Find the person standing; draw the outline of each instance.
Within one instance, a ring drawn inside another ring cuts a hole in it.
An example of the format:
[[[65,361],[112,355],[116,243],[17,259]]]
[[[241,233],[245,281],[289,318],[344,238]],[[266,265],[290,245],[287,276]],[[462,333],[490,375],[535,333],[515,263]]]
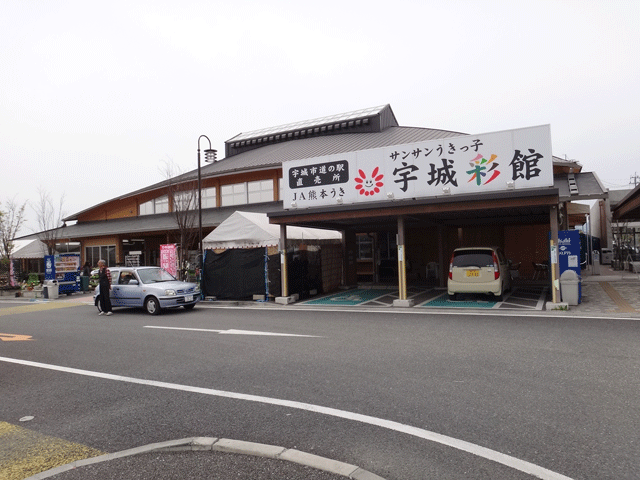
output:
[[[107,267],[105,260],[99,260],[98,265],[99,270],[98,274],[99,278],[100,298],[100,310],[99,315],[105,314],[108,316],[113,314],[110,298],[111,285],[112,281],[110,271]]]
[[[82,268],[81,273],[81,289],[83,293],[84,294],[89,288],[89,284],[91,273],[91,266],[89,262],[87,261]]]
[[[91,275],[91,267],[89,262],[87,260],[84,265],[82,269],[82,276],[86,276],[90,277]]]

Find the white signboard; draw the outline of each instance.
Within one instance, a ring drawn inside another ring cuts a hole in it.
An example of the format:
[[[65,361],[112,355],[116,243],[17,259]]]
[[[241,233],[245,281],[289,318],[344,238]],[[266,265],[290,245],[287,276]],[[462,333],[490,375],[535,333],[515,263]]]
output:
[[[553,166],[549,125],[476,135],[471,135],[413,143],[286,162],[283,163],[284,209],[318,207],[335,205],[464,194],[485,193],[515,189],[549,187],[553,186]]]

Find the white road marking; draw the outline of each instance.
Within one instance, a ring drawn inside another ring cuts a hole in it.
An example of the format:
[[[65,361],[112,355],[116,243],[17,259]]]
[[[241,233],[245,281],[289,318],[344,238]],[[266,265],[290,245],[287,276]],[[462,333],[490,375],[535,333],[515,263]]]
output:
[[[304,337],[319,338],[321,337],[310,335],[303,335],[282,333],[264,332],[259,331],[239,330],[233,329],[223,330],[192,328],[175,327],[155,326],[144,326],[144,328],[178,330],[195,331],[210,332],[229,335],[245,335],[268,336]]]
[[[0,361],[85,376],[187,392],[281,406],[318,413],[363,423],[403,433],[454,448],[495,462],[534,476],[543,480],[573,480],[568,477],[531,463],[469,442],[397,422],[342,410],[311,404],[287,400],[178,384],[142,379],[35,362],[5,357],[0,357]]]
[[[270,306],[269,307],[245,305],[239,306],[203,305],[199,302],[198,306],[211,309],[232,310],[245,310],[294,311],[301,311],[321,313],[366,313],[370,315],[380,314],[409,315],[419,315],[425,317],[434,315],[449,316],[484,316],[518,318],[532,318],[543,319],[552,318],[568,320],[578,319],[583,320],[603,320],[640,321],[638,317],[627,317],[603,315],[586,315],[578,314],[572,315],[565,312],[557,314],[550,311],[516,310],[497,310],[489,309],[485,312],[474,310],[470,312],[463,309],[444,309],[404,308],[384,309],[351,307],[345,308],[323,305],[321,309],[305,305],[300,306],[292,305],[282,307]]]

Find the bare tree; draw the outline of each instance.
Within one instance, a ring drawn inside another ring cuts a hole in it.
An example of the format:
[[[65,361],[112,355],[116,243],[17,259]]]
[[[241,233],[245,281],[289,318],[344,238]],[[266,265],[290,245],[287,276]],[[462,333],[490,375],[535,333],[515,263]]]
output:
[[[187,264],[189,247],[193,245],[198,235],[198,201],[197,180],[184,181],[180,182],[181,173],[179,167],[175,165],[172,161],[166,161],[163,172],[167,179],[167,189],[169,200],[169,205],[174,217],[179,234],[179,245],[178,256],[180,277],[184,277],[184,266]]]
[[[49,192],[39,188],[39,196],[38,203],[31,205],[36,215],[37,223],[39,230],[37,234],[38,238],[45,244],[49,255],[55,254],[56,245],[61,236],[61,228],[63,224],[62,218],[64,217],[63,209],[64,199],[64,195],[61,196],[58,205],[55,204]]]
[[[24,222],[24,213],[26,202],[20,205],[15,199],[15,198],[5,201],[5,208],[0,211],[0,257],[10,257],[13,250],[13,241]]]
[[[611,221],[612,233],[614,244],[614,261],[618,268],[618,269],[622,269],[628,254],[632,237],[630,233],[629,225],[629,221]]]

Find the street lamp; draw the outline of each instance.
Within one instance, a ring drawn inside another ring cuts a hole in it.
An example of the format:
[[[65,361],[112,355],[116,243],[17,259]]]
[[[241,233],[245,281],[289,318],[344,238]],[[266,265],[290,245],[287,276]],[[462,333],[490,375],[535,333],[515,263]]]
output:
[[[205,135],[201,135],[198,139],[197,159],[198,161],[198,194],[199,234],[199,244],[200,266],[200,275],[201,279],[200,283],[202,288],[202,279],[204,263],[202,243],[202,213],[201,190],[201,167],[200,144],[200,139],[205,138],[209,143],[209,149],[204,149],[205,158],[205,162],[216,162],[216,150],[211,148],[211,140]]]

